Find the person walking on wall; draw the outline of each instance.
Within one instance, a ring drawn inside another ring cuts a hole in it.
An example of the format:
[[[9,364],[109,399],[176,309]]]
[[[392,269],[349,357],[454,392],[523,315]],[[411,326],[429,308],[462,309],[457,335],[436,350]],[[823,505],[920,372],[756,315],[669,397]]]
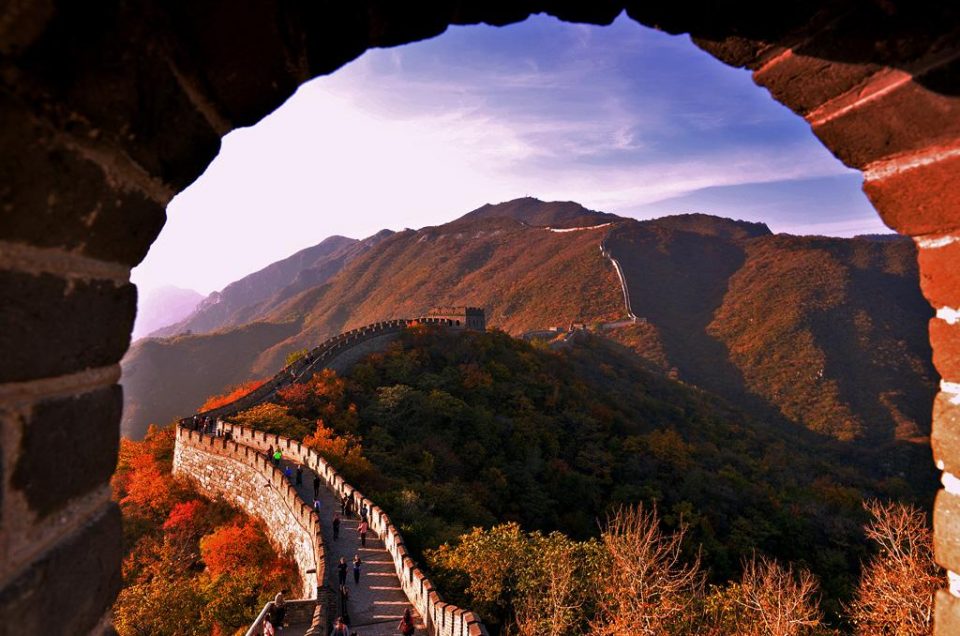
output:
[[[319,499],[319,494],[320,490],[321,482],[319,475],[315,475],[313,482],[313,487],[314,499]]]
[[[408,608],[404,610],[403,617],[398,625],[398,630],[402,636],[413,636],[415,632],[415,628],[410,609]]]
[[[282,454],[281,452],[278,448],[273,454],[274,465],[278,467],[279,467],[282,459]]]
[[[275,597],[274,602],[273,615],[275,627],[282,630],[286,611],[285,602],[283,594],[285,590],[281,590]]]
[[[360,509],[360,516],[361,520],[365,522],[367,519],[368,512],[368,508],[365,503],[362,503]]]
[[[347,626],[344,622],[343,617],[338,617],[330,636],[349,636],[349,631]]]
[[[341,515],[346,516],[348,503],[348,498],[346,494],[341,496]]]
[[[366,539],[369,526],[366,520],[363,520],[358,526],[358,531],[362,548],[366,546]]]
[[[359,554],[355,554],[353,562],[353,576],[355,583],[355,585],[359,585],[362,561],[359,556]]]
[[[344,586],[346,584],[347,572],[347,565],[345,557],[341,557],[337,566],[338,570],[338,581],[340,586]]]
[[[296,471],[296,480],[295,485],[299,487],[303,485],[303,464],[298,464]]]
[[[313,507],[316,513],[319,515],[321,511],[321,503],[319,499],[315,497],[313,503]]]
[[[341,524],[341,519],[340,515],[335,513],[332,524],[333,528],[333,537],[336,541],[339,537],[340,528]]]
[[[276,636],[275,629],[269,617],[264,622],[262,632],[262,636]]]

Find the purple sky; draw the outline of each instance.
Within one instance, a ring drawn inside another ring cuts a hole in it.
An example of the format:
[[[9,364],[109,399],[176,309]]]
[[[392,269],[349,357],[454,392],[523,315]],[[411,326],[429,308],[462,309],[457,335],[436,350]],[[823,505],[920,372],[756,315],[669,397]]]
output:
[[[574,200],[594,209],[642,218],[696,211],[768,223],[775,232],[845,236],[887,231],[860,191],[860,173],[846,169],[815,139],[806,123],[753,84],[747,71],[729,68],[693,46],[685,36],[671,36],[640,26],[622,15],[610,28],[568,24],[540,16],[510,27],[453,27],[437,38],[403,47],[370,51],[334,74],[305,84],[288,102],[256,126],[227,134],[220,154],[200,179],[170,202],[166,228],[132,278],[145,291],[167,284],[208,292],[335,233],[360,239],[383,228],[399,229],[441,224],[483,204],[530,195],[546,200]]]

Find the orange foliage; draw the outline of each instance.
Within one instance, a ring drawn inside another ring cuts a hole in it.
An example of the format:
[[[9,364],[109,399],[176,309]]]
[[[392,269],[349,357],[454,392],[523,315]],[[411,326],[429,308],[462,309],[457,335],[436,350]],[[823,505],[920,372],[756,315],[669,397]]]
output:
[[[317,423],[315,433],[304,438],[303,445],[313,449],[329,460],[337,467],[349,470],[354,476],[372,471],[372,464],[363,456],[361,442],[357,437],[348,434],[341,436],[337,435],[333,429],[326,426],[321,418]]]
[[[198,517],[202,514],[205,507],[205,503],[197,499],[176,504],[173,508],[162,526],[163,530],[169,532],[178,532],[192,528],[198,523]]]
[[[252,380],[230,388],[226,393],[209,397],[199,409],[200,412],[211,410],[228,404],[247,395],[266,383],[267,379]]]
[[[260,523],[248,517],[244,522],[237,522],[231,525],[221,526],[201,539],[200,544],[201,555],[209,574],[214,577],[233,572],[245,567],[257,568],[274,559],[270,545],[265,536]]]
[[[131,506],[152,511],[156,513],[162,513],[170,506],[173,487],[171,475],[162,469],[156,457],[147,453],[134,454],[128,461],[129,471],[125,476],[125,488],[126,494],[121,498],[119,503],[123,506]]]

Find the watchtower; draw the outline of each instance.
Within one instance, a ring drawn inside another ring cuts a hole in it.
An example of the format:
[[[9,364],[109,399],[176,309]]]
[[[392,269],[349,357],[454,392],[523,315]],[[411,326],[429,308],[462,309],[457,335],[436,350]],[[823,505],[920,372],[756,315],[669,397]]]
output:
[[[444,307],[436,308],[430,311],[427,318],[433,321],[441,321],[446,322],[449,326],[481,331],[485,331],[485,314],[483,308],[462,306],[464,307]]]

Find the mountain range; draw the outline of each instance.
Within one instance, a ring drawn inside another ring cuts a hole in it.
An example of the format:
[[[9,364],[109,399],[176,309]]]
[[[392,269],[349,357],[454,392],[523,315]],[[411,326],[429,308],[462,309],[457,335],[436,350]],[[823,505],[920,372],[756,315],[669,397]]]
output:
[[[141,437],[149,423],[163,424],[195,410],[208,396],[240,382],[272,375],[290,353],[311,346],[336,333],[379,320],[420,315],[439,305],[471,305],[485,308],[488,324],[514,335],[582,321],[634,353],[647,368],[717,395],[775,426],[799,426],[821,436],[866,447],[914,445],[929,434],[929,413],[936,384],[925,327],[933,313],[919,291],[915,248],[910,240],[870,237],[847,239],[773,234],[766,225],[690,213],[645,222],[587,209],[573,202],[547,202],[526,198],[494,205],[485,205],[451,222],[418,230],[384,231],[361,241],[334,236],[242,279],[203,300],[189,316],[135,343],[123,362],[124,436]]]

